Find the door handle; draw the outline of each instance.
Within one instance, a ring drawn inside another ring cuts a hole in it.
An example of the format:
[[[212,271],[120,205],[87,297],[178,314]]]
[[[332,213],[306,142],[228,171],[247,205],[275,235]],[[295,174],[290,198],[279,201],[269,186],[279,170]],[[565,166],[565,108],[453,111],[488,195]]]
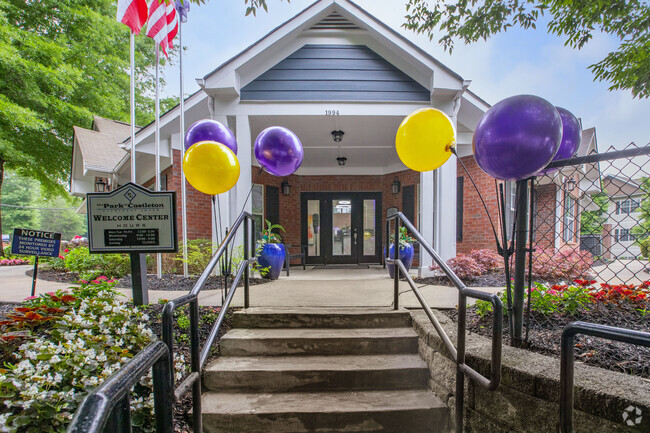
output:
[[[354,243],[356,244],[357,242],[357,232],[355,228],[353,235],[354,239]]]

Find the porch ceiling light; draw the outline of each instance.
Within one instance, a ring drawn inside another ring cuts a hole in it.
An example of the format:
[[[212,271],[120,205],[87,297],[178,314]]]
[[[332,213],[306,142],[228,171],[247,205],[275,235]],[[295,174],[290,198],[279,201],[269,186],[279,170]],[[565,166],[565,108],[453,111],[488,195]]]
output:
[[[401,188],[401,184],[397,177],[394,177],[394,180],[391,185],[391,191],[393,194],[397,194],[399,193]]]
[[[290,195],[290,185],[288,181],[288,178],[284,178],[281,184],[281,189],[283,194],[286,195]]]
[[[347,160],[347,158],[345,157],[337,157],[336,159],[338,163],[339,166],[344,166],[346,164]]]
[[[338,142],[337,143],[342,141],[342,138],[344,134],[344,132],[340,130],[332,130],[331,133],[333,137],[334,142]]]

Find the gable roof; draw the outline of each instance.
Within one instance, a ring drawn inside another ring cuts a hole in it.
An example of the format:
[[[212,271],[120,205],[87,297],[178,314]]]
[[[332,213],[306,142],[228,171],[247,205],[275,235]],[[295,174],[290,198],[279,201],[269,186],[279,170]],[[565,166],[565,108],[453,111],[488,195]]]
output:
[[[74,125],[74,135],[75,141],[78,145],[83,159],[84,169],[90,169],[103,172],[111,173],[127,152],[118,145],[130,137],[130,125],[121,122],[103,118],[98,116],[94,116],[93,129],[89,130]]]

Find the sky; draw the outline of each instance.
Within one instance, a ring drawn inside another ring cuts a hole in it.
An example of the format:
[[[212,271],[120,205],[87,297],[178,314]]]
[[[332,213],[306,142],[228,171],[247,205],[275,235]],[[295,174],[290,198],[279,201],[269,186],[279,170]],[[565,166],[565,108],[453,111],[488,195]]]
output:
[[[467,45],[457,41],[452,54],[444,51],[435,38],[431,42],[427,37],[402,28],[404,22],[406,0],[356,0],[357,4],[404,36],[467,80],[471,80],[470,90],[489,103],[494,104],[507,97],[519,94],[534,94],[570,111],[582,121],[583,129],[595,127],[600,153],[612,146],[621,149],[633,142],[641,146],[650,143],[650,99],[634,99],[629,91],[609,91],[607,82],[596,82],[588,67],[602,59],[618,46],[617,39],[598,32],[582,51],[563,46],[564,40],[547,33],[546,23],[539,23],[536,30],[511,29],[483,41]],[[199,6],[192,4],[187,23],[183,24],[183,45],[184,91],[186,95],[199,89],[195,79],[202,77],[252,44],[311,4],[314,0],[267,0],[270,12],[258,11],[257,16],[245,16],[244,0],[209,0],[207,4]],[[163,72],[167,84],[162,93],[167,96],[179,95],[179,75],[177,62]]]

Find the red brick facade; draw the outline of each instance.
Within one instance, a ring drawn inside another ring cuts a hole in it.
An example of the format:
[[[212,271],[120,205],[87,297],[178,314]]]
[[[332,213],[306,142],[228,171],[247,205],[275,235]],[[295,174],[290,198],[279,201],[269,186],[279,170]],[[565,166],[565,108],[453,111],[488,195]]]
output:
[[[463,178],[463,200],[462,241],[457,242],[457,252],[466,254],[475,249],[491,249],[496,251],[496,245],[493,232],[488,217],[477,192],[459,161],[457,165],[457,176]],[[501,232],[498,221],[499,210],[495,187],[495,179],[480,169],[473,156],[467,156],[462,158],[463,163],[472,176],[484,200],[492,218],[499,237]]]

